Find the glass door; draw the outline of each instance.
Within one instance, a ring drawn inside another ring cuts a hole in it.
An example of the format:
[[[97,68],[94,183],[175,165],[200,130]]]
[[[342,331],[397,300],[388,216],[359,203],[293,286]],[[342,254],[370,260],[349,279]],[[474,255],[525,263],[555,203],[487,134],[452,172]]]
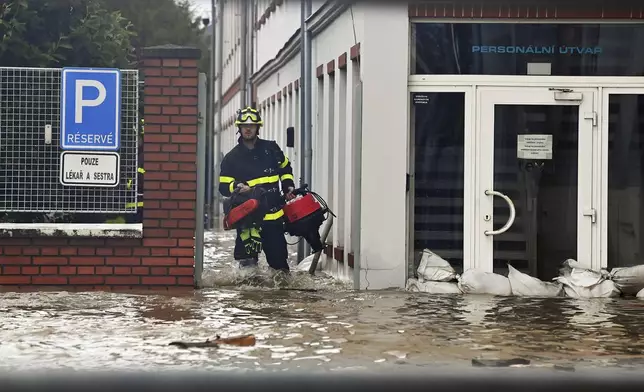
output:
[[[601,254],[600,261],[594,269],[605,268],[628,267],[642,264],[644,260],[644,88],[602,88],[602,116],[601,147],[603,159],[600,179],[602,183],[602,205],[600,217],[601,237]]]
[[[500,88],[480,88],[477,92],[477,189],[476,234],[476,267],[486,271],[507,274],[507,264],[544,281],[557,276],[561,261],[572,258],[590,268],[592,251],[592,226],[597,220],[596,208],[593,204],[593,130],[597,125],[597,114],[595,108],[595,89],[558,89],[542,87]]]
[[[414,277],[424,249],[428,249],[448,262],[459,273],[471,267],[472,253],[473,214],[471,170],[473,159],[472,105],[473,87],[433,86],[431,87],[412,87],[410,93],[410,138],[407,180],[408,204],[408,277]]]

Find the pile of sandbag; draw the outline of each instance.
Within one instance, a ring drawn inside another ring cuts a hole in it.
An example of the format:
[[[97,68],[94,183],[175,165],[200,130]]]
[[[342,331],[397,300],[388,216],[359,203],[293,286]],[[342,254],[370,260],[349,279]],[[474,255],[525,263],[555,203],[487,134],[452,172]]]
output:
[[[425,249],[422,254],[419,266],[417,270],[418,279],[409,279],[407,283],[407,290],[415,292],[421,292],[435,294],[462,294],[456,282],[459,277],[449,262],[427,249]]]
[[[409,279],[406,287],[408,291],[435,294],[474,294],[504,296],[519,295],[544,296],[558,296],[562,291],[562,285],[554,283],[546,283],[522,273],[511,267],[509,277],[494,273],[481,271],[476,269],[469,269],[459,276],[450,263],[428,249],[424,249],[417,271],[417,279]]]
[[[507,277],[495,273],[482,271],[475,269],[469,269],[459,276],[449,262],[429,250],[424,249],[417,272],[418,279],[409,279],[407,283],[407,290],[435,294],[482,294],[502,296],[516,296],[555,297],[564,296],[576,298],[609,298],[623,295],[634,296],[644,299],[644,265],[624,268],[614,268],[610,273],[605,270],[597,272],[582,267],[575,260],[569,259],[563,262],[560,271],[560,276],[553,278],[554,282],[544,282],[527,274],[523,273],[508,265],[509,272]]]
[[[522,296],[530,295],[543,296],[556,296],[563,295],[574,298],[607,298],[618,297],[622,295],[631,296],[640,296],[644,299],[644,266],[638,266],[623,268],[614,268],[610,273],[606,270],[594,271],[583,267],[576,261],[572,259],[563,261],[559,276],[554,278],[555,283],[547,283],[520,272],[509,266],[509,278],[512,285],[513,295]]]
[[[546,296],[557,295],[562,290],[560,285],[544,283],[527,275],[523,274],[512,268],[508,277],[499,274],[472,269],[465,271],[460,277],[448,262],[430,250],[424,249],[417,271],[418,279],[408,279],[407,286],[408,291],[436,294],[472,294],[510,296],[516,291],[516,295],[535,295]]]

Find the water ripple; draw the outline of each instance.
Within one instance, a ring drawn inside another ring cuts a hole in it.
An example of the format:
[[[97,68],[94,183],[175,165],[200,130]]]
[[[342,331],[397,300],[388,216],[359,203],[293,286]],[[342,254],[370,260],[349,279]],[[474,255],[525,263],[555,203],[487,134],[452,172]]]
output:
[[[317,292],[276,290],[271,284],[235,286],[230,233],[208,235],[207,290],[176,296],[86,292],[0,293],[0,359],[0,370],[25,371],[42,368],[140,371],[164,369],[289,371],[319,369],[330,371],[373,370],[387,371],[402,366],[437,366],[441,364],[468,364],[472,358],[504,359],[522,357],[539,364],[573,364],[577,366],[622,366],[642,368],[644,344],[640,336],[644,330],[644,301],[623,299],[515,298],[483,296],[445,296],[391,291],[356,293],[329,278],[312,278],[305,273],[298,274],[292,283],[295,287],[316,288]],[[257,343],[254,347],[221,347],[217,349],[181,349],[167,344],[176,340],[202,341],[217,335],[226,336],[250,333],[256,335]]]

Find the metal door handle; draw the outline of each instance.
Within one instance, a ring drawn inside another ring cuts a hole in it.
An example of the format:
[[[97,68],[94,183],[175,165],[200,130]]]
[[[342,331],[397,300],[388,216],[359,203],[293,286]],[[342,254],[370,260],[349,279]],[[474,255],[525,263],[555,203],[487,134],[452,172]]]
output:
[[[500,197],[505,200],[509,207],[510,211],[510,216],[508,220],[503,227],[497,230],[487,230],[483,233],[486,235],[496,235],[501,234],[507,231],[511,227],[514,222],[516,213],[514,205],[510,198],[503,194],[499,192],[491,190],[486,190],[485,194],[489,196],[496,196]]]

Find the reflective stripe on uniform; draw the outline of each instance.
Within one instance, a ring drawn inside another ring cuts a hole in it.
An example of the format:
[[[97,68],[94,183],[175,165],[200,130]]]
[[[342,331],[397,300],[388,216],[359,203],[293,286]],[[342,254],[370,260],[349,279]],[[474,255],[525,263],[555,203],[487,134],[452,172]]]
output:
[[[288,165],[289,161],[287,157],[285,157],[284,161],[281,163],[279,167],[282,169],[286,167]]]
[[[144,205],[144,202],[142,201],[140,201],[136,203],[130,202],[131,203],[126,203],[126,208],[141,207],[141,209]]]
[[[271,176],[261,177],[251,180],[247,181],[247,184],[251,187],[262,184],[266,184],[275,183],[279,181],[279,175],[274,175],[276,176]]]
[[[241,230],[240,234],[240,238],[243,242],[244,241],[250,238],[250,237],[261,238],[259,229],[253,227],[253,228]]]
[[[264,218],[265,221],[276,220],[280,218],[284,215],[284,211],[280,209],[280,210],[274,213],[270,213],[265,215]]]
[[[250,187],[256,186],[256,185],[276,183],[280,180],[279,174],[274,176],[270,176],[260,177],[245,182]],[[230,183],[230,191],[232,192],[234,189],[234,178],[230,177],[225,177],[221,176],[220,179],[220,183]]]
[[[220,176],[219,179],[220,183],[225,184],[229,183],[229,189],[231,193],[234,191],[234,183],[235,179],[232,177],[224,176]]]
[[[246,183],[249,187],[253,187],[257,185],[276,183],[281,180],[279,175],[275,175],[273,176],[269,176],[256,178],[248,181]],[[229,189],[231,193],[234,191],[234,183],[235,179],[231,177],[220,176],[220,183],[224,184],[229,183]],[[292,175],[285,175],[281,178],[293,178]]]
[[[294,179],[293,175],[289,174],[285,174],[280,177],[281,181],[288,180],[289,180],[289,179],[294,181]]]
[[[126,184],[127,189],[131,189],[133,183],[133,179],[128,179],[127,182],[127,186]],[[145,174],[145,169],[140,167],[136,169],[139,174]]]

